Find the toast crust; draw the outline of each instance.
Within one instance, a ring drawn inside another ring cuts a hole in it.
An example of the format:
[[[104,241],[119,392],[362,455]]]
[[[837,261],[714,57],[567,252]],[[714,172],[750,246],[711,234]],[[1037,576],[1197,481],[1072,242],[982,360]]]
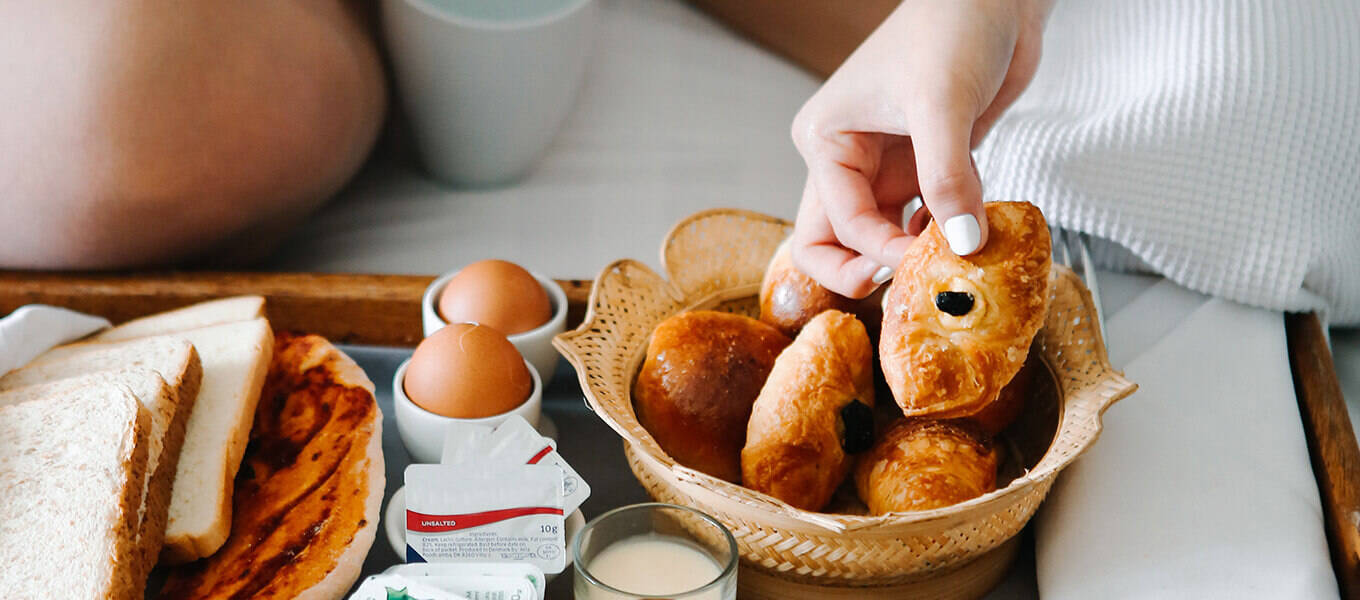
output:
[[[152,485],[148,491],[147,508],[141,529],[140,548],[143,564],[143,579],[155,566],[163,546],[168,520],[169,507],[173,497],[173,488],[189,419],[195,405],[202,378],[202,367],[197,352],[190,346],[191,355],[178,381],[166,381],[169,385],[167,390],[173,397],[174,412],[165,425],[161,445],[162,451],[151,475]]]
[[[133,599],[144,598],[147,580],[146,575],[151,569],[143,563],[138,537],[141,531],[139,514],[145,500],[144,482],[148,479],[147,469],[153,416],[148,409],[133,397],[132,401],[135,406],[136,414],[132,437],[134,441],[128,469],[128,482],[124,487],[126,491],[120,501],[120,507],[124,515],[114,555],[115,582],[127,582],[119,587],[126,590],[126,596],[121,592],[115,592],[112,597]]]
[[[250,320],[264,316],[265,298],[253,295],[220,298],[130,320],[92,335],[89,341],[102,342],[112,342],[173,333],[233,322]]]

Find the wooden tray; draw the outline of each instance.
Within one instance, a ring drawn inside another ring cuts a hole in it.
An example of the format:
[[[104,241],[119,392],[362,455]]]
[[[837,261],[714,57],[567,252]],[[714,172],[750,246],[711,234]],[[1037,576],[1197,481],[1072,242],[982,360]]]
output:
[[[279,329],[320,334],[336,343],[413,347],[423,338],[420,305],[422,294],[435,275],[204,272],[102,273],[59,273],[0,271],[0,316],[26,304],[39,303],[65,307],[106,317],[116,323],[197,302],[230,295],[255,294],[267,297],[266,310],[272,325]],[[568,328],[581,321],[591,282],[587,280],[557,280],[568,298]]]
[[[1316,314],[1286,314],[1285,319],[1287,340],[1296,393],[1315,477],[1320,490],[1326,532],[1334,570],[1343,598],[1360,598],[1360,451],[1342,394],[1324,330]]]
[[[90,273],[0,272],[0,316],[29,303],[51,304],[106,316],[115,323],[205,299],[236,294],[261,294],[268,298],[269,317],[279,328],[319,333],[336,342],[411,347],[422,339],[419,305],[422,292],[434,275],[392,275],[216,272]],[[1323,504],[1326,529],[1335,572],[1344,597],[1360,599],[1360,451],[1345,406],[1324,331],[1316,314],[1289,314],[1285,318],[1295,389]],[[570,307],[568,328],[580,323],[589,294],[589,280],[558,280],[568,296]]]

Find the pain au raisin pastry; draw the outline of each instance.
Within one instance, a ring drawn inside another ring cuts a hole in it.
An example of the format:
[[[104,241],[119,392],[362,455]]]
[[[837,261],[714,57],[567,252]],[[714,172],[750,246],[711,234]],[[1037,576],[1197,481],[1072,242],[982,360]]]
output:
[[[831,292],[801,271],[793,264],[788,239],[779,245],[764,274],[759,294],[760,319],[791,337],[796,336],[803,326],[815,316],[826,310],[835,310],[854,314],[864,324],[872,340],[876,338],[882,318],[881,303],[882,297],[879,291],[860,301]]]
[[[879,360],[888,386],[906,416],[957,417],[975,414],[991,403],[1024,363],[1032,340],[1045,319],[1048,304],[1051,243],[1046,222],[1038,209],[1029,203],[998,202],[985,204],[990,238],[981,251],[961,258],[950,250],[937,224],[932,222],[907,251],[886,294]]]
[[[855,481],[857,492],[872,514],[925,510],[947,506],[979,496],[995,489],[999,458],[989,439],[968,424],[926,419],[903,419],[889,428],[869,452],[861,456],[855,470]]]
[[[639,421],[667,453],[680,464],[735,483],[741,481],[740,455],[752,406],[779,354],[792,341],[769,325],[742,315],[712,311],[692,311],[673,316],[662,322],[654,331],[645,360],[634,387],[634,405]]]
[[[831,310],[822,312],[806,324],[792,344],[780,354],[753,408],[741,457],[743,485],[781,499],[796,508],[821,511],[850,472],[853,454],[865,451],[872,445],[872,348],[863,325],[851,314]]]

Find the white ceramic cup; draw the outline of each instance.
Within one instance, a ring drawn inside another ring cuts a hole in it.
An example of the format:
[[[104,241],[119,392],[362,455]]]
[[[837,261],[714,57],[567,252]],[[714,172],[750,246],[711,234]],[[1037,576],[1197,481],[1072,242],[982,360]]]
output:
[[[552,381],[560,357],[551,340],[558,334],[564,332],[568,305],[565,293],[555,281],[536,272],[530,272],[549,296],[552,314],[548,322],[536,328],[506,337],[535,368],[545,384]],[[439,297],[447,284],[460,270],[454,270],[440,276],[427,287],[422,299],[422,321],[425,338],[448,324],[439,314],[437,309]]]
[[[539,160],[574,104],[594,43],[598,9],[595,0],[384,0],[382,4],[384,28],[402,104],[412,124],[415,141],[426,169],[442,180],[461,185],[494,185],[520,178]]]
[[[513,414],[518,414],[536,428],[540,420],[542,405],[542,382],[532,364],[525,360],[533,382],[531,394],[523,403],[508,412],[487,417],[464,419],[448,417],[430,412],[413,403],[404,391],[404,379],[410,360],[408,359],[399,366],[393,378],[393,392],[396,421],[400,437],[413,463],[436,464],[441,460],[447,425],[454,422],[474,424],[494,428]]]

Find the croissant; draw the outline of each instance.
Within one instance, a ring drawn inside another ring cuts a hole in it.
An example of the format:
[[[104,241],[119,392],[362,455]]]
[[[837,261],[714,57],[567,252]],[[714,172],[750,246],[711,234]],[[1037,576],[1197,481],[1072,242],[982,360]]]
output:
[[[863,325],[853,315],[830,309],[809,320],[792,344],[779,355],[754,404],[741,457],[743,485],[781,499],[796,508],[821,511],[850,472],[853,454],[865,451],[872,445],[873,416],[872,347]]]
[[[926,419],[907,419],[899,421],[887,430],[869,452],[861,456],[855,470],[855,482],[860,498],[873,514],[923,510],[944,507],[973,498],[995,489],[999,457],[989,440],[966,424]]]
[[[972,415],[989,405],[1023,365],[1030,344],[1045,319],[1049,298],[1049,273],[1051,266],[1051,243],[1047,225],[1039,209],[1028,203],[997,202],[985,204],[990,239],[981,251],[960,258],[950,250],[937,224],[932,222],[906,252],[886,295],[879,361],[888,387],[905,415],[942,418]]]

